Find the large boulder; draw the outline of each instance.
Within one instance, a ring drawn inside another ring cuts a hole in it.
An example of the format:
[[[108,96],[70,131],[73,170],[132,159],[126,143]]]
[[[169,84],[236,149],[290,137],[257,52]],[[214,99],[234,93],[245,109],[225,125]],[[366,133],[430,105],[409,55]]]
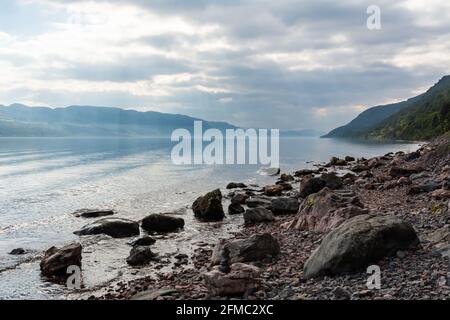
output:
[[[327,183],[318,177],[307,176],[303,177],[300,183],[300,197],[305,198],[311,194],[316,193],[323,189],[326,185],[326,184]]]
[[[90,235],[105,234],[110,236],[114,238],[122,238],[134,236],[139,235],[139,225],[137,222],[126,219],[118,218],[105,218],[96,221],[83,227],[83,228],[73,233],[80,236]]]
[[[153,260],[157,257],[157,254],[152,251],[150,246],[136,246],[131,249],[129,256],[126,260],[129,265],[134,266],[138,266],[147,264]]]
[[[258,207],[254,208],[250,208],[245,211],[243,217],[244,215],[244,222],[247,224],[263,222],[269,222],[274,220],[275,219],[273,214],[272,211],[262,207]]]
[[[299,207],[299,203],[297,198],[293,197],[279,197],[281,198],[276,198],[272,200],[271,205],[271,211],[276,215],[292,214],[296,214],[298,211]]]
[[[300,207],[298,215],[288,226],[288,228],[301,230],[323,232],[327,232],[337,227],[347,220],[355,216],[370,213],[364,207],[357,196],[350,191],[335,191],[325,188],[315,194],[309,195],[303,202]]]
[[[214,267],[212,271],[207,272],[202,275],[207,288],[211,296],[227,296],[242,295],[249,290],[256,290],[259,286],[259,281],[260,269],[255,266],[241,263],[235,263],[231,265],[230,273],[224,273],[219,270],[219,267]]]
[[[280,248],[278,242],[271,234],[266,233],[264,234],[257,234],[245,239],[240,239],[228,241],[221,241],[215,246],[212,258],[212,265],[219,265],[225,256],[229,264],[241,262],[252,262],[261,260],[269,256],[274,257],[280,253]]]
[[[106,216],[110,216],[115,214],[114,210],[106,209],[81,209],[76,211],[72,214],[76,217],[87,218],[97,218]]]
[[[215,190],[210,192],[205,195],[200,197],[196,199],[192,206],[193,211],[196,218],[203,221],[218,221],[222,220],[225,216],[222,205],[222,195],[220,189]]]
[[[40,268],[43,276],[49,277],[62,278],[68,278],[67,270],[69,266],[77,266],[81,267],[82,255],[82,248],[81,244],[77,243],[73,243],[68,245],[61,248],[53,247],[49,248],[45,253],[40,263]]]
[[[174,217],[166,214],[153,214],[148,216],[143,219],[141,225],[144,230],[148,232],[156,232],[163,233],[174,232],[178,230],[183,228],[185,223],[183,219],[178,217]]]
[[[359,270],[377,261],[386,256],[393,255],[399,250],[405,250],[416,246],[419,242],[416,233],[411,225],[392,215],[360,215],[349,220],[336,229],[330,232],[323,240],[319,247],[305,263],[303,277],[306,279],[328,275],[335,275]]]

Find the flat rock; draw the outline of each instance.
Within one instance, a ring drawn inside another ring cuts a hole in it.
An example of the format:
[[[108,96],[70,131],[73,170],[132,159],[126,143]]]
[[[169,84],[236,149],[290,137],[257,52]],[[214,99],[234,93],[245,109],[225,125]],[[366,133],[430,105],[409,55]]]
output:
[[[244,213],[244,222],[247,224],[265,222],[269,222],[274,220],[275,219],[273,213],[268,209],[261,207],[257,207],[255,208],[251,208],[247,209]]]
[[[220,271],[218,267],[214,267],[212,271],[207,272],[202,275],[208,290],[211,296],[229,296],[242,295],[250,290],[256,290],[259,286],[259,281],[260,269],[251,265],[240,263],[235,263],[231,265],[231,269],[229,273],[224,273]]]
[[[97,218],[106,216],[110,216],[115,214],[115,212],[114,210],[106,209],[101,210],[91,209],[81,209],[76,211],[72,214],[76,217],[87,218]]]
[[[145,291],[137,293],[137,294],[130,298],[130,300],[155,300],[160,297],[167,296],[169,296],[173,294],[179,292],[175,289],[150,289]]]
[[[110,236],[114,238],[122,238],[134,236],[139,235],[139,225],[137,222],[126,219],[120,218],[105,218],[96,221],[83,227],[83,228],[73,233],[80,236],[90,235],[105,234]]]

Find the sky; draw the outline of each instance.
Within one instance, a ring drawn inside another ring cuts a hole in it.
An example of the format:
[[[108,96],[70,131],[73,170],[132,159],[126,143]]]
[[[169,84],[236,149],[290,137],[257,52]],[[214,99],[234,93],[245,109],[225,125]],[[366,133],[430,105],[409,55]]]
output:
[[[450,0],[346,0],[342,1],[314,0],[113,0],[107,1],[61,0],[2,0],[0,10],[0,104],[21,103],[34,106],[62,107],[72,105],[90,105],[185,114],[210,120],[225,121],[244,127],[328,130],[348,122],[359,113],[369,107],[403,100],[423,92],[450,71]],[[369,30],[366,24],[369,15],[366,8],[376,4],[381,10],[381,29]]]

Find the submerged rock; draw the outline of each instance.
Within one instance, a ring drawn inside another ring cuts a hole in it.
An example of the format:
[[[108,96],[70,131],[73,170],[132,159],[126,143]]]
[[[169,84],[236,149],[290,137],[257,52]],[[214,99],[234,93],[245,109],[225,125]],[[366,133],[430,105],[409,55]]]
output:
[[[110,236],[114,238],[121,238],[134,236],[139,235],[139,225],[137,222],[126,219],[118,218],[105,218],[96,221],[83,227],[83,228],[73,233],[80,236],[90,235],[105,234]]]
[[[150,246],[135,246],[130,252],[130,254],[126,261],[129,265],[134,266],[138,266],[147,264],[153,260],[157,257],[157,254],[152,251]]]
[[[205,195],[200,197],[196,199],[192,206],[193,211],[196,218],[203,221],[218,221],[222,220],[225,216],[222,205],[222,195],[220,189],[215,190],[210,192]]]
[[[75,244],[70,244],[61,248],[53,247],[49,248],[45,253],[40,263],[41,274],[47,277],[66,278],[68,277],[67,271],[68,267],[73,266],[81,266],[82,256],[82,246],[78,243],[73,243]]]
[[[144,230],[148,232],[158,232],[163,233],[174,232],[180,229],[184,228],[185,223],[183,218],[175,217],[165,214],[153,214],[148,216],[143,219],[141,225]]]
[[[113,210],[106,209],[106,210],[86,209],[81,209],[76,211],[72,214],[76,217],[87,218],[97,218],[106,216],[110,216],[115,214],[115,211]]]
[[[225,296],[242,295],[250,290],[256,290],[259,286],[259,281],[260,269],[251,265],[239,263],[232,264],[228,273],[224,273],[219,270],[219,267],[214,267],[212,271],[207,272],[202,275],[208,290],[211,296]]]
[[[248,188],[246,187],[248,186],[243,183],[238,183],[232,182],[228,184],[226,188],[229,189],[244,188]]]
[[[144,236],[144,237],[136,239],[128,243],[133,247],[140,246],[148,246],[153,245],[156,241],[157,240],[152,237],[148,236]]]
[[[386,256],[394,255],[398,250],[405,250],[416,246],[419,242],[416,233],[411,225],[392,215],[379,216],[377,215],[361,215],[351,219],[329,233],[323,240],[319,247],[305,263],[303,277],[307,279],[320,276],[340,274],[359,270],[381,259]]]

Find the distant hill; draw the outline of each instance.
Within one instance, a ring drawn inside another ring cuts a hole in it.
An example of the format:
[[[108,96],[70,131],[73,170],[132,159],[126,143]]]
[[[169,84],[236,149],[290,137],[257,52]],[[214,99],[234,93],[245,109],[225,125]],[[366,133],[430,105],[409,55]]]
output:
[[[153,112],[140,112],[133,110],[126,110],[118,108],[82,106],[73,106],[62,108],[31,107],[19,104],[15,104],[8,106],[0,106],[0,136],[17,137],[45,137],[88,136],[170,136],[173,130],[180,128],[185,128],[192,131],[194,122],[200,119],[182,115]],[[215,128],[222,130],[236,127],[224,122],[203,121],[203,130],[210,128]]]
[[[402,140],[426,140],[444,133],[450,130],[450,76],[446,76],[426,92],[418,96],[399,103],[382,106],[373,107],[364,111],[348,124],[333,130],[323,137],[352,138],[359,138],[383,140],[387,139]]]

